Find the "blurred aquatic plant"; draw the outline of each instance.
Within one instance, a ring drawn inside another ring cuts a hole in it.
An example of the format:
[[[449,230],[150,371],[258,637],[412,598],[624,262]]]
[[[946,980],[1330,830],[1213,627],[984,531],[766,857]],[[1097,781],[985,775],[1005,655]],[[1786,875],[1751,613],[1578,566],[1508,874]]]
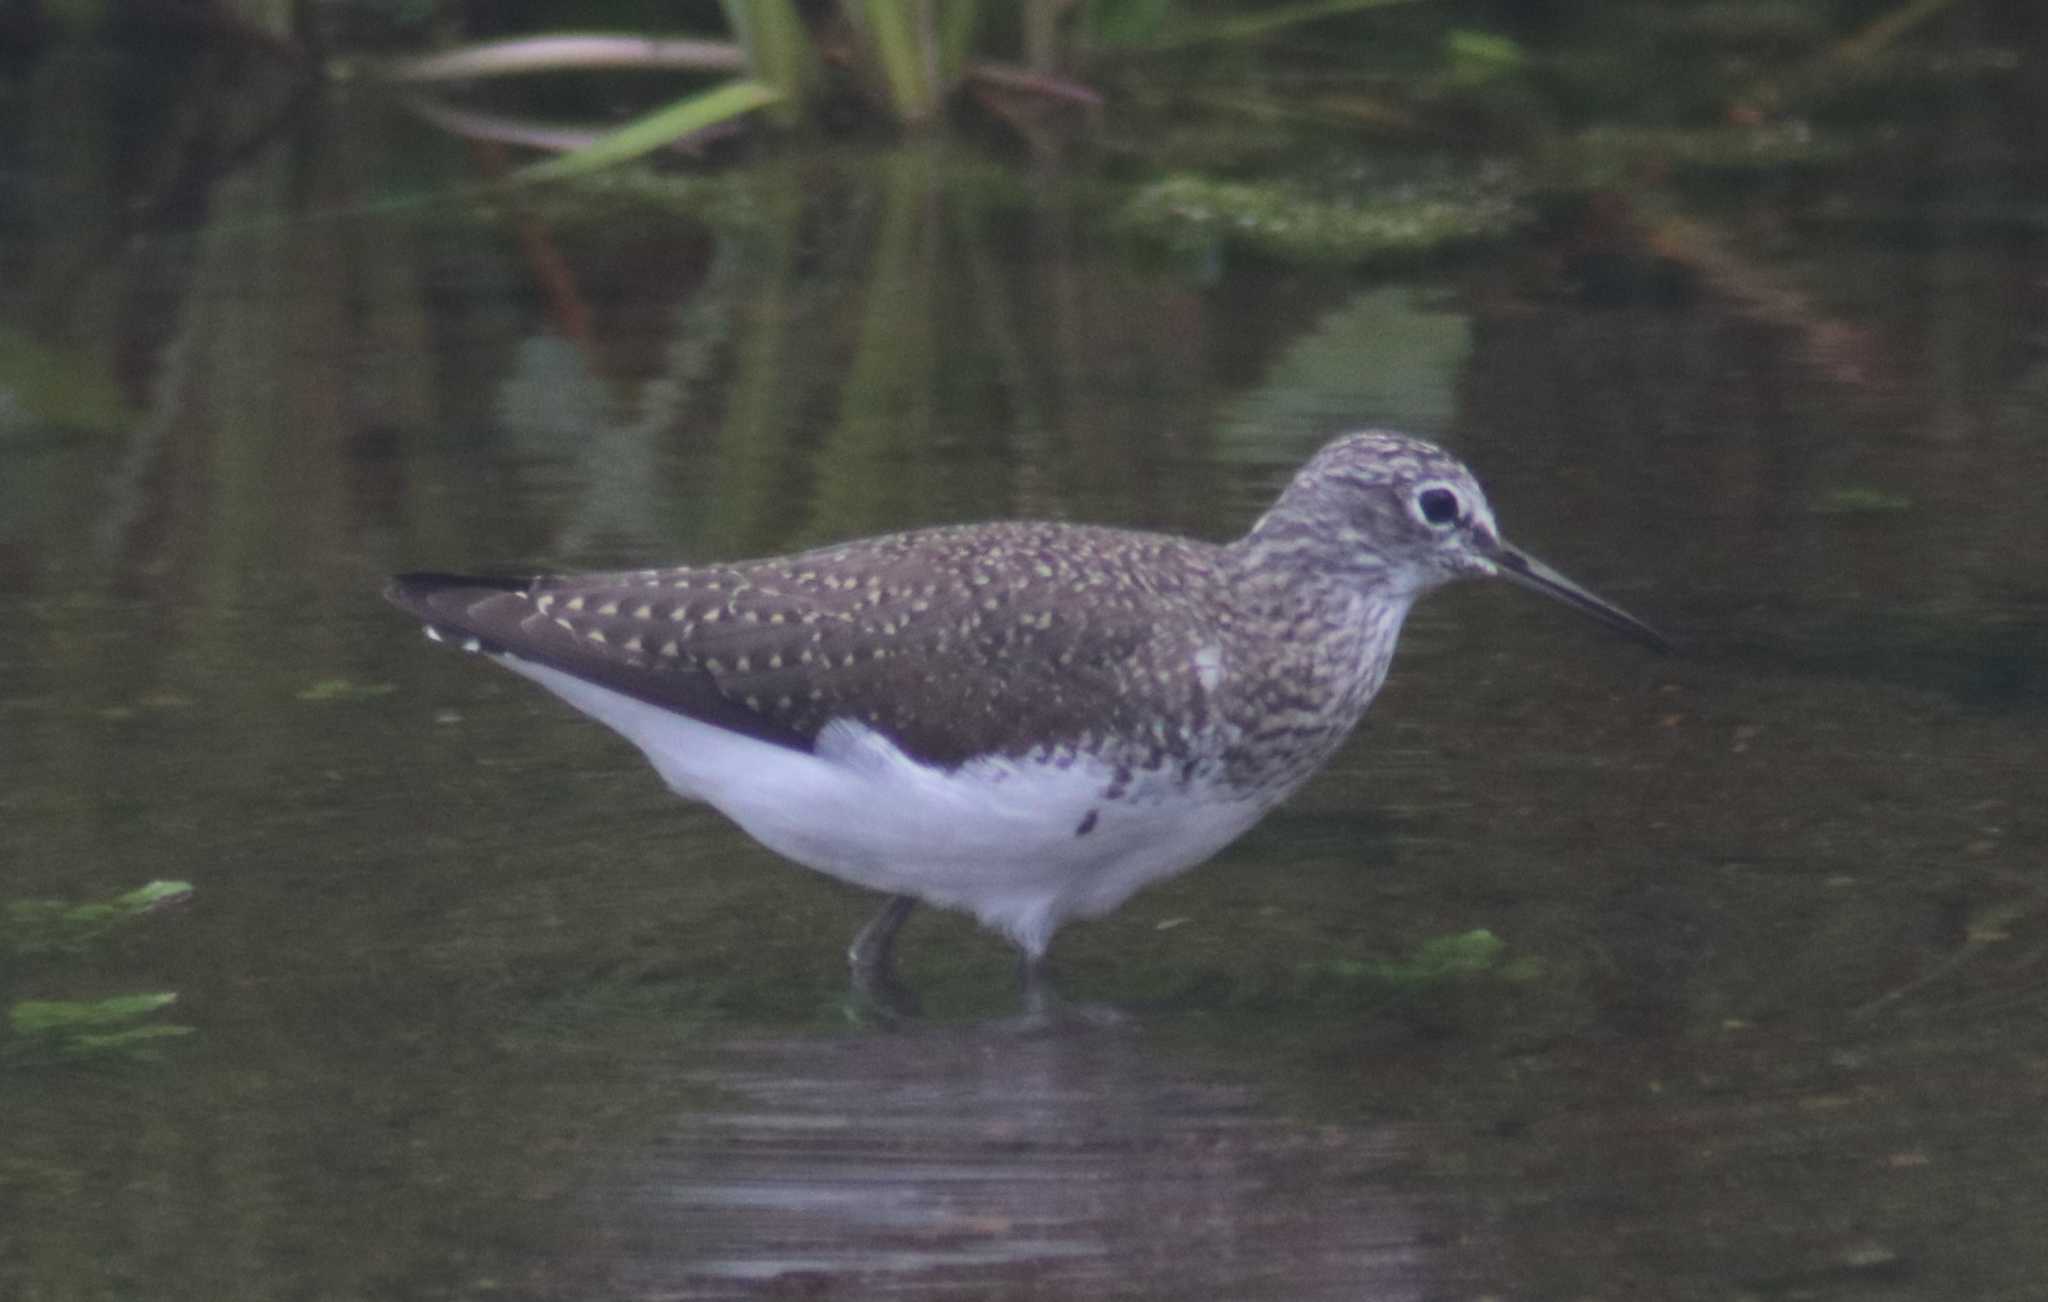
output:
[[[721,7],[744,56],[746,68],[754,79],[774,89],[780,97],[771,115],[786,125],[796,122],[819,82],[820,63],[803,21],[791,0],[721,0]]]
[[[1115,12],[1093,17],[1092,24],[1099,33],[1112,34],[1124,45],[1155,50],[1206,44],[1244,43],[1263,39],[1289,29],[1364,10],[1423,3],[1427,0],[1304,0],[1294,3],[1264,6],[1246,13],[1195,17],[1187,16],[1180,5],[1165,3],[1093,6]]]
[[[178,998],[173,992],[124,995],[88,1001],[18,1001],[7,1010],[11,1036],[0,1048],[0,1060],[55,1060],[100,1057],[150,1058],[158,1041],[188,1035],[195,1029],[187,1025],[146,1020]]]
[[[1259,384],[1236,395],[1217,412],[1215,455],[1260,466],[1300,460],[1318,447],[1328,432],[1366,412],[1399,428],[1454,429],[1459,407],[1458,378],[1467,373],[1474,345],[1471,315],[1410,285],[1371,286],[1324,314],[1272,357]]]
[[[966,71],[968,55],[980,16],[979,0],[852,0],[841,9],[870,52],[869,75],[879,80],[896,119],[907,124],[929,121]]]
[[[1332,960],[1300,967],[1304,979],[1327,979],[1345,983],[1360,983],[1377,988],[1390,998],[1410,994],[1448,982],[1496,970],[1506,945],[1489,930],[1480,929],[1432,938],[1420,943],[1407,959],[1390,961]]]
[[[1411,187],[1350,195],[1316,195],[1283,181],[1247,182],[1180,173],[1141,189],[1120,214],[1126,227],[1173,248],[1193,252],[1228,245],[1284,262],[1310,264],[1413,260],[1451,247],[1505,236],[1524,220],[1524,211],[1510,190],[1494,185]]]
[[[546,165],[548,177],[592,170],[660,147],[688,144],[760,110],[784,127],[813,120],[833,92],[852,87],[901,126],[918,126],[935,120],[945,102],[972,76],[1009,90],[1093,103],[1093,93],[1062,79],[1042,58],[1021,69],[988,59],[985,32],[1009,25],[984,21],[1000,8],[972,0],[844,0],[829,9],[801,8],[791,0],[721,0],[726,29],[721,35],[557,33],[465,45],[427,56],[390,61],[379,72],[388,81],[414,86],[595,69],[642,69],[736,77],[719,85],[691,92]],[[1033,0],[1005,18],[1027,29],[1059,28],[1067,0]],[[515,129],[492,118],[493,137],[550,147],[576,135],[566,128],[522,125]],[[476,115],[423,99],[421,114],[451,129],[481,134]],[[1122,8],[1116,0],[1098,0],[1097,8]]]
[[[0,961],[12,957],[77,952],[115,928],[144,915],[180,904],[189,899],[193,889],[187,882],[158,880],[108,900],[81,902],[46,899],[24,899],[9,902],[0,918]]]
[[[1009,6],[974,0],[842,0],[804,5],[791,0],[720,0],[722,32],[617,34],[557,33],[473,44],[383,65],[385,79],[411,85],[599,68],[692,72],[735,79],[672,102],[622,128],[642,141],[631,153],[668,145],[694,150],[757,113],[785,128],[854,116],[878,116],[907,130],[933,126],[963,92],[1027,136],[1037,135],[1045,104],[1095,111],[1105,99],[1083,76],[1111,75],[1127,86],[1144,82],[1143,61],[1165,66],[1152,94],[1184,101],[1179,52],[1257,51],[1302,29],[1378,9],[1418,5],[1423,0],[1324,0],[1250,8],[1169,0],[1024,0]],[[1304,123],[1422,132],[1389,96],[1346,89],[1310,98],[1266,94],[1263,74],[1250,70],[1197,97],[1232,114],[1293,114]],[[1430,72],[1413,79],[1418,94],[1440,84],[1466,93],[1518,81],[1528,60],[1515,40],[1497,33],[1460,29],[1451,32]],[[509,121],[418,98],[421,115],[462,134],[571,151],[558,161],[563,172],[588,170],[633,154],[581,145],[590,130]]]
[[[1265,1014],[1284,1009],[1293,1015],[1373,1017],[1394,1013],[1455,1023],[1464,998],[1477,992],[1499,993],[1506,986],[1527,983],[1542,975],[1542,964],[1533,958],[1509,958],[1507,944],[1490,930],[1478,929],[1432,937],[1417,944],[1404,956],[1382,960],[1335,956],[1241,966],[1218,987],[1195,997],[1202,1006]]]
[[[1847,486],[1829,490],[1819,495],[1808,508],[1812,513],[1820,515],[1855,516],[1885,515],[1909,511],[1914,507],[1913,499],[1904,495],[1869,486]]]
[[[151,1019],[178,998],[174,991],[122,994],[93,1000],[17,1000],[7,1006],[8,1037],[0,1041],[0,1062],[43,1062],[89,1058],[147,1058],[160,1041],[189,1034],[193,1027]],[[185,902],[193,892],[188,882],[158,880],[110,899],[80,902],[49,899],[13,900],[0,913],[0,976],[12,984],[26,960],[81,953],[116,929],[143,916]]]
[[[1446,68],[1445,79],[1451,84],[1467,88],[1486,85],[1501,79],[1520,75],[1529,64],[1528,56],[1514,40],[1498,33],[1469,29],[1454,29],[1445,36],[1444,47]]]
[[[54,344],[16,329],[0,328],[0,434],[11,424],[48,426],[98,432],[124,429],[134,420],[134,414],[118,383],[105,373],[104,360],[90,356],[85,350]]]
[[[558,180],[588,174],[655,151],[784,99],[782,93],[760,81],[738,80],[678,101],[638,118],[580,148],[526,168],[515,174],[517,179],[532,181]]]

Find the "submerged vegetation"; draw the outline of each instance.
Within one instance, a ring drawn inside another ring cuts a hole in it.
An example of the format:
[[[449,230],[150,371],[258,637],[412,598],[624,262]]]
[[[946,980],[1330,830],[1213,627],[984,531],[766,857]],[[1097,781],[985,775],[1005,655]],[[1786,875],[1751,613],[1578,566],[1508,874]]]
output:
[[[1166,247],[1324,265],[1412,261],[1490,242],[1593,193],[1622,194],[1661,257],[1713,265],[1724,251],[1663,223],[1702,187],[1782,178],[1820,185],[1928,149],[1944,107],[1988,86],[2014,91],[2039,19],[1945,0],[1765,0],[1482,6],[1411,0],[709,0],[673,6],[541,4],[511,10],[383,0],[285,10],[228,2],[212,11],[207,34],[234,33],[303,76],[381,84],[431,127],[487,146],[488,185],[581,179],[656,154],[706,170],[750,152],[805,147],[799,137],[959,135],[1054,162],[1082,161],[1123,191],[1103,206]],[[2015,208],[1978,194],[1989,219],[2011,222]],[[1373,158],[1370,170],[1331,165],[1332,153]],[[499,146],[549,155],[523,165]]]
[[[192,1027],[157,1020],[155,1015],[177,1000],[175,992],[149,992],[77,1000],[19,999],[7,1005],[8,1036],[0,1041],[0,1062],[30,1063],[83,1058],[137,1059],[150,1056],[160,1041],[191,1033]],[[10,990],[25,981],[30,964],[83,955],[100,945],[113,932],[150,913],[184,903],[193,891],[186,882],[155,881],[110,899],[81,902],[49,899],[22,899],[9,902],[0,914],[0,979]]]
[[[1981,57],[1932,60],[1917,45],[1955,6],[1940,0],[1849,8],[1802,1],[1552,6],[1538,14],[1477,10],[1417,0],[1321,0],[1266,5],[1196,0],[817,0],[724,0],[683,9],[681,32],[479,32],[481,39],[375,65],[435,123],[467,135],[549,148],[559,156],[513,174],[516,180],[576,179],[659,150],[728,151],[747,134],[884,129],[901,134],[990,127],[1050,155],[1086,139],[1130,191],[1116,206],[1125,227],[1176,250],[1240,249],[1263,258],[1319,265],[1407,261],[1499,239],[1575,193],[1636,189],[1633,205],[1654,214],[1670,186],[1697,177],[1841,171],[1910,144],[1918,107],[1872,90],[1889,84],[1940,97],[1960,82],[2010,74],[1987,46]],[[622,126],[571,130],[429,98],[546,73],[546,86],[598,76],[612,102],[629,103],[655,84],[682,87]],[[1372,155],[1371,170],[1329,166],[1332,149]],[[1661,253],[1685,258],[1685,233],[1665,231]]]
[[[1172,176],[1141,189],[1122,210],[1126,225],[1179,249],[1198,249],[1225,242],[1280,261],[1357,263],[1417,257],[1508,234],[1527,216],[1512,197],[1482,193],[1471,183],[1433,193],[1424,187],[1401,186],[1379,193],[1332,199],[1305,194],[1286,183],[1233,182],[1186,174]]]

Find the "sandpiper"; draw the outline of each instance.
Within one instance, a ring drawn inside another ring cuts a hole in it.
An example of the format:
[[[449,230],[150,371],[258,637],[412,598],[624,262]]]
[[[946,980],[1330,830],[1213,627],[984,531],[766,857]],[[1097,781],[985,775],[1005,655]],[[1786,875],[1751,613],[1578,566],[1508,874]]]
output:
[[[795,862],[889,896],[849,949],[856,991],[895,1005],[891,944],[917,902],[966,911],[1019,946],[1027,1006],[1044,1007],[1043,957],[1065,920],[1103,916],[1143,887],[1204,862],[1247,830],[1335,753],[1384,682],[1404,617],[1421,594],[1462,576],[1501,577],[1549,596],[1656,648],[1666,644],[1650,627],[1503,541],[1479,484],[1461,462],[1424,440],[1377,429],[1338,438],[1312,458],[1243,537],[1226,544],[1087,525],[1017,522],[928,528],[778,557],[719,564],[513,579],[417,573],[394,578],[386,596],[425,622],[428,635],[489,656],[631,740],[675,793],[713,805],[761,843]]]

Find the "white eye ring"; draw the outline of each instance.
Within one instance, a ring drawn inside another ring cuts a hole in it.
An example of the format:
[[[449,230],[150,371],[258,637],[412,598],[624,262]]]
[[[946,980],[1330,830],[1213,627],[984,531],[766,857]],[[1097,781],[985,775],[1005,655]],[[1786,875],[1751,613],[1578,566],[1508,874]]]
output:
[[[1465,506],[1457,491],[1439,482],[1420,486],[1411,498],[1411,509],[1418,519],[1431,529],[1441,531],[1456,527],[1464,521],[1466,514]]]

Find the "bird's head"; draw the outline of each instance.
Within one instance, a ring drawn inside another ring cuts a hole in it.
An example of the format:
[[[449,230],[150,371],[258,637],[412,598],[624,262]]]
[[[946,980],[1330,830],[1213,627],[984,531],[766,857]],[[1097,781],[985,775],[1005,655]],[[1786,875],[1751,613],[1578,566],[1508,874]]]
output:
[[[1663,650],[1669,643],[1645,624],[1502,539],[1491,508],[1477,480],[1462,462],[1431,443],[1397,432],[1374,430],[1343,436],[1324,447],[1299,472],[1242,543],[1268,563],[1300,564],[1326,575],[1339,575],[1390,598],[1406,601],[1461,577],[1498,577],[1553,598],[1617,630]]]

